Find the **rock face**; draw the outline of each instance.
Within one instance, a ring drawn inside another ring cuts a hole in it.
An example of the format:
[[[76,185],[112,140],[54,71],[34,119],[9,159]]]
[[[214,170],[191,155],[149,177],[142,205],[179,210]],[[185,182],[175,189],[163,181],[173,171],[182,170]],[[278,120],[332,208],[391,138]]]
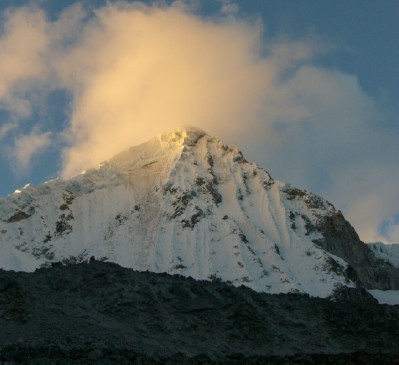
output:
[[[347,273],[350,278],[365,288],[386,290],[393,289],[399,289],[399,270],[387,260],[374,254],[369,245],[364,244],[359,238],[353,227],[346,221],[341,212],[338,212],[332,215],[323,217],[318,224],[318,229],[322,234],[324,238],[313,241],[318,245],[327,251],[344,259],[350,265],[347,269]]]
[[[265,170],[245,160],[241,152],[197,129],[188,128],[159,136],[143,144],[127,150],[95,168],[83,172],[68,181],[56,180],[37,186],[29,185],[0,201],[0,267],[9,270],[31,271],[54,262],[73,263],[87,261],[91,256],[142,271],[162,272],[209,280],[222,280],[237,286],[244,285],[258,291],[273,293],[299,292],[327,298],[338,286],[354,287],[358,283],[368,288],[398,288],[397,275],[398,270],[387,263],[375,259],[371,251],[360,241],[352,228],[330,203],[320,197],[273,179]]]

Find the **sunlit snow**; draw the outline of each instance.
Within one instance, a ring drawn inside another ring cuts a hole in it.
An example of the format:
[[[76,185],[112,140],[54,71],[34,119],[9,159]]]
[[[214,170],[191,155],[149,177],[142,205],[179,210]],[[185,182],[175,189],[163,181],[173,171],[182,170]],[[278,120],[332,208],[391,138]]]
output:
[[[161,135],[145,143],[122,152],[110,160],[67,181],[54,180],[38,186],[28,185],[18,194],[0,200],[0,268],[31,271],[47,263],[57,261],[72,262],[88,260],[92,256],[138,270],[179,274],[197,279],[221,279],[237,286],[245,285],[255,290],[273,293],[296,291],[322,297],[329,296],[337,285],[354,286],[343,274],[329,267],[332,258],[343,271],[347,265],[343,260],[328,253],[313,243],[321,235],[316,231],[308,231],[309,224],[315,224],[320,216],[336,212],[330,203],[318,198],[318,207],[308,207],[302,199],[288,199],[284,191],[293,187],[272,179],[266,171],[246,161],[239,150],[233,148],[197,129],[188,128]]]

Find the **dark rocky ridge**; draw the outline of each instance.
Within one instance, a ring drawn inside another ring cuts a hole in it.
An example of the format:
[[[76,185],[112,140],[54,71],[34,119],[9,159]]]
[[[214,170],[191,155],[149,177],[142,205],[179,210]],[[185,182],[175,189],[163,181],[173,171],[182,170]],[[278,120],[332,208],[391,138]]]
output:
[[[393,363],[399,359],[399,306],[379,305],[365,290],[342,288],[337,290],[333,300],[314,298],[298,294],[286,294],[274,295],[257,293],[245,287],[237,288],[218,282],[206,282],[164,274],[144,273],[122,268],[114,263],[95,262],[65,266],[60,264],[31,273],[0,271],[0,363],[6,361],[10,364],[112,364],[269,364],[295,363],[299,364],[368,363]]]
[[[357,283],[361,286],[368,289],[399,290],[399,269],[381,259],[377,258],[368,246],[362,242],[353,227],[345,219],[339,210],[336,214],[328,216],[324,216],[320,218],[317,228],[325,238],[313,241],[329,252],[344,259],[350,266],[347,271],[349,278]]]
[[[349,265],[344,275],[361,287],[369,289],[394,290],[399,290],[399,268],[393,266],[389,263],[375,256],[372,250],[361,240],[353,227],[344,217],[341,211],[336,211],[332,204],[320,197],[307,191],[292,187],[289,185],[283,190],[288,200],[296,200],[303,201],[310,211],[321,207],[326,204],[333,208],[332,214],[318,215],[317,224],[312,224],[308,217],[302,216],[305,222],[306,232],[307,235],[314,232],[318,232],[324,237],[321,239],[314,239],[313,242],[328,252],[345,260]],[[290,212],[289,217],[292,223],[291,228],[295,230],[295,212]]]

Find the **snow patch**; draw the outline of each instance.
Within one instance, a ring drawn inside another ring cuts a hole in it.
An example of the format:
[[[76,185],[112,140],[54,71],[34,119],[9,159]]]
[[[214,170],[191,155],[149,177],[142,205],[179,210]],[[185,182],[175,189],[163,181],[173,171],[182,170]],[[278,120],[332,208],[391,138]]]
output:
[[[378,300],[379,304],[399,305],[399,290],[385,290],[387,291],[374,289],[372,290],[368,290],[368,291],[372,296]]]

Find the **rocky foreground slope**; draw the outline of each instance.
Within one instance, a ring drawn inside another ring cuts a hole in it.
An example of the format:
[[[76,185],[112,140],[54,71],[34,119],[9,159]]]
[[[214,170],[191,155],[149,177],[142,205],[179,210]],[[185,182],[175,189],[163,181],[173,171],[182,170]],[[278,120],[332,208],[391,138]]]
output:
[[[15,364],[247,364],[332,364],[341,363],[364,364],[392,364],[399,361],[399,306],[380,305],[364,290],[345,288],[336,291],[333,300],[314,298],[301,294],[285,294],[273,295],[255,292],[245,287],[236,288],[219,282],[207,282],[163,274],[136,272],[111,263],[92,262],[68,266],[58,265],[31,273],[0,271],[0,363]]]
[[[219,279],[237,286],[244,285],[260,292],[277,293],[299,292],[321,297],[328,297],[337,286],[355,287],[359,285],[369,289],[399,289],[399,269],[375,255],[359,238],[353,228],[331,204],[322,198],[273,179],[265,170],[245,160],[241,152],[197,129],[188,128],[161,135],[148,142],[125,151],[95,168],[86,171],[69,180],[54,180],[38,186],[29,185],[0,201],[0,267],[6,270],[31,271],[58,261],[66,263],[86,261],[91,256],[137,270],[177,274],[202,280]]]

